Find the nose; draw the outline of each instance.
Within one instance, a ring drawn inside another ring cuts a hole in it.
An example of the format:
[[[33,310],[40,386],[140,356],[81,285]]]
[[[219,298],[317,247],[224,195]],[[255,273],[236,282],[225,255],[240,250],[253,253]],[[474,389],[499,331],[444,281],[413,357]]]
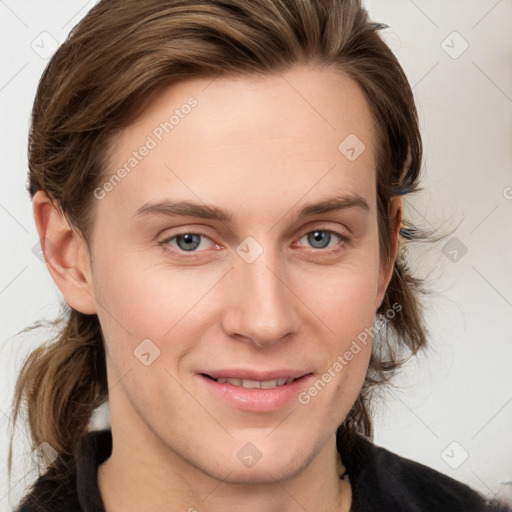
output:
[[[249,263],[242,258],[236,258],[233,269],[229,274],[228,291],[231,300],[226,301],[226,306],[223,322],[224,332],[233,337],[237,337],[262,348],[276,344],[287,336],[297,333],[299,328],[299,314],[297,308],[301,302],[295,294],[283,265],[270,250],[266,250],[254,261]]]

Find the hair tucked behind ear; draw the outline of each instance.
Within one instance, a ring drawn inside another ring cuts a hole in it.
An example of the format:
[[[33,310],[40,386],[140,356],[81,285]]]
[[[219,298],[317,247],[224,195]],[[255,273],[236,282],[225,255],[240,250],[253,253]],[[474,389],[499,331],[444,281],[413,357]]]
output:
[[[96,315],[85,315],[64,305],[65,312],[60,319],[49,323],[55,325],[64,323],[64,327],[54,339],[32,351],[21,368],[14,392],[16,399],[13,405],[13,426],[21,409],[20,400],[24,397],[27,408],[25,412],[32,437],[32,450],[36,450],[42,443],[48,443],[58,454],[52,466],[58,473],[65,472],[75,457],[75,450],[82,435],[86,430],[93,410],[108,399],[108,390],[105,360],[101,329]],[[12,457],[12,442],[9,452],[8,470],[11,475]],[[39,326],[36,325],[21,332],[25,332]],[[40,450],[40,454],[46,454],[45,450]]]
[[[378,135],[376,168],[379,240],[382,262],[390,261],[391,197],[417,192],[423,151],[414,97],[402,67],[377,32],[387,26],[372,22],[358,0],[101,0],[74,29],[49,62],[38,87],[33,109],[29,146],[29,192],[43,191],[53,198],[76,229],[88,240],[94,220],[94,191],[109,176],[105,164],[113,137],[137,117],[150,97],[164,87],[192,78],[260,74],[275,75],[303,62],[333,68],[353,79],[363,92],[371,110]],[[35,349],[24,365],[15,388],[15,419],[23,399],[26,404],[33,445],[47,441],[65,459],[72,461],[79,438],[84,433],[92,410],[108,396],[101,331],[97,317],[72,311],[64,318],[64,328],[51,346]],[[400,259],[394,262],[394,273],[379,312],[384,314],[397,303],[402,309],[386,323],[383,335],[372,353],[369,371],[360,395],[338,433],[346,437],[356,432],[371,436],[371,390],[387,381],[404,361],[398,355],[415,353],[427,345],[427,334],[421,314],[421,282]],[[400,232],[400,246],[422,238],[423,234],[405,221]]]

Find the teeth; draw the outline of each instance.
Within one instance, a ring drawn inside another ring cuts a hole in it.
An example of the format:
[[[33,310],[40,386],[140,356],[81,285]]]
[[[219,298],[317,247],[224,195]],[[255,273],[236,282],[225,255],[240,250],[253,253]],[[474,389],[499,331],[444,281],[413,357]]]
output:
[[[234,379],[220,378],[218,379],[214,379],[218,381],[216,382],[223,383],[230,383],[237,386],[242,386],[242,380],[240,379]]]
[[[233,385],[250,389],[256,388],[267,389],[271,389],[280,386],[284,385],[289,384],[295,380],[294,378],[282,378],[266,381],[259,381],[243,379],[221,378],[215,380],[220,383],[229,383]]]

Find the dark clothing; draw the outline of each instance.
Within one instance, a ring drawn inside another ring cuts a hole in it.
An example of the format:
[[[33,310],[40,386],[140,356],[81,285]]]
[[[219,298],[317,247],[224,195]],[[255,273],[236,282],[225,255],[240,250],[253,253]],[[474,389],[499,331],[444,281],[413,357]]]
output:
[[[487,503],[482,495],[468,486],[424,465],[399,456],[358,436],[355,442],[343,449],[342,459],[350,479],[352,490],[352,512],[512,512],[508,507]],[[71,467],[67,475],[59,480],[50,471],[38,479],[16,512],[105,512],[97,482],[97,467],[110,456],[112,448],[111,430],[90,431],[82,437],[76,466]],[[34,498],[35,495],[42,496],[37,502]]]

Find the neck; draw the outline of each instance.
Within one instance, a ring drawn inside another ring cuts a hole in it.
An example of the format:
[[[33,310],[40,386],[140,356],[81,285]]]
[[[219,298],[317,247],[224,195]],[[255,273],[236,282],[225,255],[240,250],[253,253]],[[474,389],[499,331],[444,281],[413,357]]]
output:
[[[138,512],[143,509],[158,512],[216,512],[220,510],[228,512],[243,510],[247,512],[302,512],[306,510],[321,510],[327,512],[349,512],[351,504],[351,487],[347,478],[341,480],[340,475],[345,471],[336,448],[335,436],[329,439],[318,455],[314,457],[308,465],[290,477],[263,482],[247,483],[238,483],[227,474],[223,479],[219,479],[194,466],[164,446],[157,436],[148,429],[135,436],[132,427],[129,432],[126,425],[134,426],[127,421],[119,425],[112,422],[112,433],[113,443],[111,456],[98,468],[98,484],[106,512]]]

